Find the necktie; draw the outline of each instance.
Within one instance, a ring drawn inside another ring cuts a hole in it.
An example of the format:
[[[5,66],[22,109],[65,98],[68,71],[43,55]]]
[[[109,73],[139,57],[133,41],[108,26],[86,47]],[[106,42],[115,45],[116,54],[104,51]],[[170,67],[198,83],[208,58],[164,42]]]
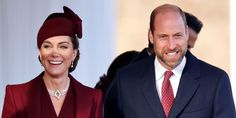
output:
[[[166,116],[167,118],[170,111],[172,104],[174,100],[174,96],[172,88],[170,82],[169,78],[170,78],[173,73],[171,72],[173,71],[166,71],[164,74],[164,79],[162,85],[162,105]]]

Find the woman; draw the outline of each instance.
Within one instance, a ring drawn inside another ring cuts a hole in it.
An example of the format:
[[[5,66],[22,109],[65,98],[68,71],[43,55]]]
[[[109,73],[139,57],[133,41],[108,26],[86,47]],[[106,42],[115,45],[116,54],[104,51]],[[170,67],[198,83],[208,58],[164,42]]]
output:
[[[73,71],[75,68],[79,59],[79,52],[78,48],[79,44],[77,37],[82,39],[82,28],[81,19],[72,11],[68,8],[64,6],[64,13],[54,13],[49,15],[41,27],[38,33],[37,41],[37,45],[39,50],[39,59],[41,63],[44,68],[44,72],[32,80],[26,83],[17,85],[8,85],[6,88],[6,94],[3,109],[2,118],[102,118],[102,93],[98,90],[93,89],[85,86],[80,83],[73,78],[69,73]]]

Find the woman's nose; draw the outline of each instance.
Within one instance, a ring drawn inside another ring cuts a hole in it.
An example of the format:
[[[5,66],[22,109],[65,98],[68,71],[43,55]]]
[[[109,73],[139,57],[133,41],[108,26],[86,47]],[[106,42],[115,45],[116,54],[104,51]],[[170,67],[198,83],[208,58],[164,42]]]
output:
[[[56,48],[52,48],[52,54],[50,54],[54,57],[60,56],[59,55],[59,50]]]

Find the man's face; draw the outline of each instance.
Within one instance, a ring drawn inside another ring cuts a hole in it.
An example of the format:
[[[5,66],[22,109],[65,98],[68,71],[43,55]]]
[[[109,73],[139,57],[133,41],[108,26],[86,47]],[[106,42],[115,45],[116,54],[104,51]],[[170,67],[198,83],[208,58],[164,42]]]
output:
[[[178,12],[167,12],[163,13],[160,13],[156,15],[154,23],[154,30],[151,36],[150,40],[154,45],[154,50],[158,60],[162,66],[166,68],[167,69],[173,69],[181,62],[183,58],[186,53],[187,49],[188,31],[184,22],[182,18]]]

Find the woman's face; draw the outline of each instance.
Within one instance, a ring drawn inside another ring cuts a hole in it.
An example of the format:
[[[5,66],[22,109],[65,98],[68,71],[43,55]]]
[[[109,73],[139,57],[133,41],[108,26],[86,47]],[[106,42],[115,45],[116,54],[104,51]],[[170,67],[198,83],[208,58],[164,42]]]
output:
[[[67,76],[68,74],[68,70],[75,58],[77,53],[77,50],[75,50],[74,51],[72,42],[70,36],[53,36],[55,37],[51,37],[45,40],[44,41],[41,46],[40,51],[40,56],[41,62],[45,69],[45,74],[48,74],[53,77]]]

